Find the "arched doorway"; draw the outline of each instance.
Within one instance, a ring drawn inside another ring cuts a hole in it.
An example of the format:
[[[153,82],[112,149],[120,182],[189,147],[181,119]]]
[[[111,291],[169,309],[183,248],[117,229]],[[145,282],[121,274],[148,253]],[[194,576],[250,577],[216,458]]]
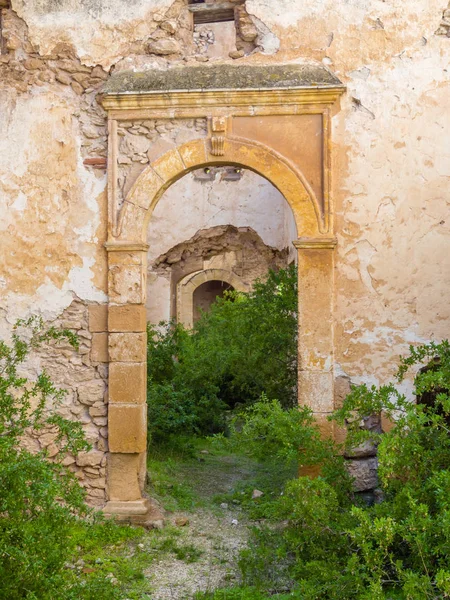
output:
[[[293,212],[298,236],[294,243],[298,251],[299,285],[299,402],[312,408],[325,433],[331,434],[326,417],[333,409],[333,250],[336,243],[332,235],[329,189],[329,162],[330,108],[343,88],[339,85],[325,85],[320,90],[316,83],[314,89],[289,85],[283,91],[270,89],[250,92],[246,90],[202,92],[197,96],[191,92],[179,91],[119,96],[112,92],[104,103],[110,115],[109,191],[110,203],[110,238],[106,245],[109,258],[109,411],[108,415],[109,443],[108,485],[109,501],[106,512],[149,519],[149,504],[142,495],[145,472],[146,430],[146,355],[145,310],[147,245],[146,232],[155,207],[166,189],[190,171],[212,165],[231,165],[251,170],[268,179],[283,195]],[[117,172],[117,128],[119,119],[148,118],[167,115],[162,106],[177,118],[209,114],[206,135],[174,147],[143,168],[118,211]],[[297,126],[304,132],[316,128],[324,143],[303,149],[309,157],[289,147]],[[321,169],[320,181],[314,179],[315,170],[309,167],[314,161]],[[299,160],[310,174],[308,179],[300,169]],[[198,102],[203,102],[200,112]],[[320,119],[311,118],[316,113]],[[238,136],[240,130],[246,137]]]
[[[193,323],[195,324],[201,316],[203,312],[208,312],[210,309],[212,304],[219,299],[225,297],[225,293],[228,292],[234,291],[234,288],[229,284],[222,280],[212,280],[201,284],[194,290],[193,297]]]
[[[197,273],[189,274],[178,283],[177,288],[177,320],[188,328],[192,327],[199,315],[199,309],[207,310],[216,297],[222,297],[226,290],[235,290],[245,292],[250,288],[237,276],[232,272],[219,269],[209,269]]]

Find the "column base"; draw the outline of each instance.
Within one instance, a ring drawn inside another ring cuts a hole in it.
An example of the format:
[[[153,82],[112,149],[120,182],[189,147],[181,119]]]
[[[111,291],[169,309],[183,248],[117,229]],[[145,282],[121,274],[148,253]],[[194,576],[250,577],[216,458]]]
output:
[[[130,523],[143,526],[149,529],[160,529],[164,526],[165,518],[164,512],[157,501],[147,498],[140,498],[142,499],[131,501],[109,501],[103,509],[103,513],[108,516],[114,517],[117,521]]]

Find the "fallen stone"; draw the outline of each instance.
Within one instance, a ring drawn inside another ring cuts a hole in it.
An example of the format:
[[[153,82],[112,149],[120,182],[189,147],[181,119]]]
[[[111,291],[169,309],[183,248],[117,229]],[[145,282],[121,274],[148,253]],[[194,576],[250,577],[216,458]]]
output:
[[[255,499],[262,497],[264,494],[265,493],[259,490],[255,489],[254,489],[252,493],[252,498]]]
[[[189,519],[185,517],[178,517],[180,518],[176,518],[174,522],[178,527],[184,527],[188,525],[189,525]]]

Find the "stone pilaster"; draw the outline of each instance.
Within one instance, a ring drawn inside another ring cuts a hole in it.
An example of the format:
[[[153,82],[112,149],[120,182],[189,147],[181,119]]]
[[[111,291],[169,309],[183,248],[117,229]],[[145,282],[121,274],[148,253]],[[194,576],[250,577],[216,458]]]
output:
[[[337,241],[333,238],[300,238],[293,243],[298,250],[299,324],[298,344],[299,352],[299,404],[310,407],[324,436],[334,436],[333,425],[326,419],[334,411],[333,334],[333,252]]]
[[[122,518],[128,518],[146,520],[149,508],[147,499],[143,496],[145,477],[145,459],[147,436],[146,378],[146,350],[145,283],[148,245],[136,243],[113,242],[105,245],[108,251],[108,274],[109,296],[108,319],[109,383],[109,398],[108,427],[110,452],[108,466],[108,495],[109,501],[105,508],[105,512],[118,515]]]

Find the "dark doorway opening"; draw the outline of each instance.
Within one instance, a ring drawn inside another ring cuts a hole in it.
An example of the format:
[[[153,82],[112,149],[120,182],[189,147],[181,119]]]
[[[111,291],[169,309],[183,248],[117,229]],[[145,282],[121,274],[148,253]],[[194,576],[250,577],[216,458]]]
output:
[[[226,282],[217,280],[211,280],[213,281],[208,281],[202,284],[194,291],[193,298],[194,313],[193,318],[194,323],[197,322],[200,317],[202,312],[208,311],[213,303],[219,298],[222,298],[227,291],[234,291],[234,287]]]

